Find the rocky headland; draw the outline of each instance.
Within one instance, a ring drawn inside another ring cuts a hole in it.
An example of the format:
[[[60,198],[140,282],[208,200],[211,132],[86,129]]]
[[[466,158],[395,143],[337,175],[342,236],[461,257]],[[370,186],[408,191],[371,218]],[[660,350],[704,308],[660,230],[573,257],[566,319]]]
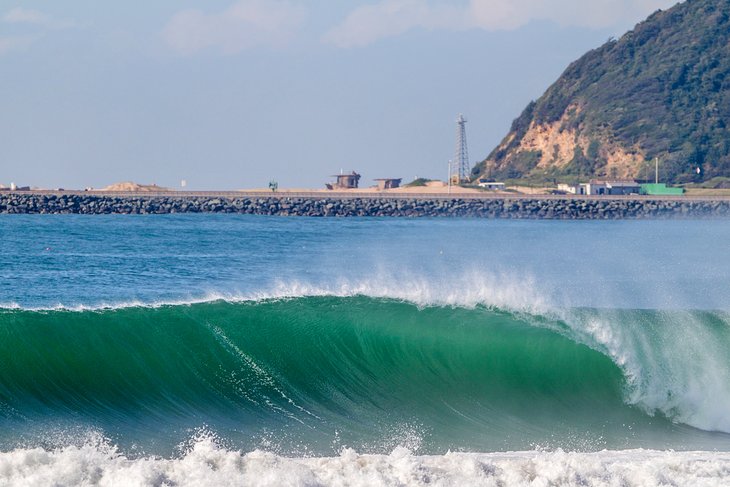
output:
[[[569,66],[559,79],[537,100],[529,104],[513,124],[507,135],[488,157],[474,168],[474,176],[501,179],[529,178],[542,181],[565,180],[586,180],[591,178],[654,179],[655,160],[660,160],[660,176],[663,182],[704,184],[712,179],[730,177],[730,18],[730,0],[691,0],[679,3],[666,11],[657,11],[626,34],[587,53]]]

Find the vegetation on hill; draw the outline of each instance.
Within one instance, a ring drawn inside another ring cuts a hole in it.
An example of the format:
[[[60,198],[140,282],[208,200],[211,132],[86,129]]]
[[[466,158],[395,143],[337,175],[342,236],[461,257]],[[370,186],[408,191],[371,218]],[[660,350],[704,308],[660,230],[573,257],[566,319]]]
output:
[[[531,103],[513,123],[509,134],[487,159],[474,168],[474,176],[487,176],[500,178],[537,177],[545,179],[605,176],[642,178],[643,174],[651,174],[648,161],[660,158],[662,179],[676,183],[700,182],[720,176],[730,176],[730,5],[730,0],[689,0],[666,11],[658,11],[620,39],[612,40],[573,63],[539,100]]]

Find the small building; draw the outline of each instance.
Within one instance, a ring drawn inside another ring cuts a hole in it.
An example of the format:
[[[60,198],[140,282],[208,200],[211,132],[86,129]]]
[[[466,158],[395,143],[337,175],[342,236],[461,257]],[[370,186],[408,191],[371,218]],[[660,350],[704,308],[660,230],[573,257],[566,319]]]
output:
[[[377,186],[379,190],[385,190],[399,188],[402,182],[402,178],[397,179],[387,178],[382,178],[378,179],[375,179]]]
[[[478,186],[481,188],[491,190],[503,190],[506,188],[505,183],[491,181],[484,179],[480,179],[478,182]]]
[[[580,184],[572,184],[560,183],[557,188],[559,192],[567,194],[578,195],[587,195],[587,187],[588,185],[584,183]]]
[[[585,185],[587,195],[639,195],[641,190],[641,185],[635,181],[631,180],[592,180]]]
[[[353,171],[349,174],[342,174],[330,176],[336,178],[336,182],[332,184],[326,184],[327,189],[331,190],[342,189],[355,189],[359,187],[359,182],[361,175]]]
[[[644,195],[667,196],[682,196],[685,192],[684,188],[679,188],[669,187],[664,183],[654,183],[650,184],[641,184],[641,192],[640,194]]]

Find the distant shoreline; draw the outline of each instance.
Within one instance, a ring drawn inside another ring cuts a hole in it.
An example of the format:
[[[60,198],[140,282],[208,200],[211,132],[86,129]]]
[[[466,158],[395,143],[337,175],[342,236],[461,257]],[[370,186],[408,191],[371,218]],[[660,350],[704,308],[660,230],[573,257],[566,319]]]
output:
[[[468,192],[462,191],[455,191],[451,193],[439,191],[421,191],[403,192],[395,190],[376,191],[358,190],[337,191],[315,190],[283,190],[274,192],[267,190],[173,191],[148,192],[117,191],[49,190],[35,190],[13,191],[6,189],[0,189],[0,196],[16,195],[21,196],[53,196],[57,197],[70,196],[113,198],[272,198],[280,199],[293,198],[338,199],[419,199],[512,200],[533,200],[537,199],[554,200],[591,201],[730,201],[730,195],[687,194],[679,196],[653,195],[585,195],[533,193],[535,194],[477,191]]]

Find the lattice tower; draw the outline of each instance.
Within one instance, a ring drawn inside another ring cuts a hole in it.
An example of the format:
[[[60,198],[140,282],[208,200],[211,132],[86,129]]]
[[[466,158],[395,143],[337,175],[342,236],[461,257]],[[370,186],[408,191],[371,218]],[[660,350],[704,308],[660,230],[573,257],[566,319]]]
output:
[[[469,182],[471,168],[469,162],[466,132],[466,125],[467,121],[462,114],[459,114],[457,121],[457,137],[455,158],[453,162],[454,168],[454,172],[453,176],[457,183]]]

